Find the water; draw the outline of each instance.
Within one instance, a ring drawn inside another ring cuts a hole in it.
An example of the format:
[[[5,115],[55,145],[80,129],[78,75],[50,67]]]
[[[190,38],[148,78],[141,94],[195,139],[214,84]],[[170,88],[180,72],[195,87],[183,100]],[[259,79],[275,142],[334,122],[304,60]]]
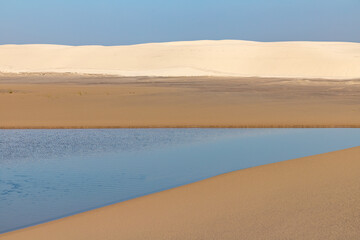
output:
[[[352,147],[360,145],[360,129],[115,129],[105,130],[0,130],[0,232],[5,232],[51,220],[117,202],[189,183],[223,173],[245,168]]]

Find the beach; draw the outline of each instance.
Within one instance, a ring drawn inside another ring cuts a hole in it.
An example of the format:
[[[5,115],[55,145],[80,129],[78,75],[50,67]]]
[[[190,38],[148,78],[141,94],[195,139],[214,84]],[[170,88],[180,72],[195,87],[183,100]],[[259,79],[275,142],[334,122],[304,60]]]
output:
[[[7,240],[28,239],[146,239],[302,239],[356,239],[360,234],[358,226],[360,222],[358,209],[360,196],[359,187],[360,147],[338,151],[241,170],[217,176],[198,182],[101,208],[32,227],[0,235],[1,239]]]
[[[0,132],[0,240],[316,240],[360,240],[360,30],[360,1],[253,1],[249,0],[157,1],[140,0],[136,1],[43,1],[30,0],[26,1],[2,1],[0,13]]]
[[[335,80],[313,79],[214,77],[123,77],[104,75],[93,75],[42,73],[26,74],[1,74],[0,79],[0,119],[0,128],[116,128],[183,127],[267,127],[360,127],[360,80]]]
[[[360,44],[335,42],[259,42],[224,40],[141,44],[128,46],[73,46],[38,44],[0,46],[0,129],[123,128],[360,128]],[[360,222],[358,211],[360,195],[359,189],[360,147],[245,169],[213,177],[208,179],[67,217],[0,235],[1,240],[32,239],[205,239],[355,239],[360,233],[358,229]]]

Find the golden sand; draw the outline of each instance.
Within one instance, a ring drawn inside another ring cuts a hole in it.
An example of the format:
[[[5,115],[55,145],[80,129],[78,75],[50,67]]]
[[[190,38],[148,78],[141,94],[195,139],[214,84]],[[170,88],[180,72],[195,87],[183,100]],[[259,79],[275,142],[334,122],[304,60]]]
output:
[[[165,78],[145,77],[129,78],[95,75],[49,74],[1,74],[0,79],[0,128],[84,128],[159,127],[360,127],[360,80],[318,80],[263,78],[235,78],[213,77]]]

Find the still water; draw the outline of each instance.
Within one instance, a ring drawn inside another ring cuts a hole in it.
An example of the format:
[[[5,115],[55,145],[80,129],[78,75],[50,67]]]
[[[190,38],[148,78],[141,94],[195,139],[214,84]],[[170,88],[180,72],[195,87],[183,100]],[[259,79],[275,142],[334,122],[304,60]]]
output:
[[[182,185],[227,172],[270,163],[352,147],[360,145],[360,129],[91,129],[86,130],[0,130],[0,233],[44,222],[99,207]]]

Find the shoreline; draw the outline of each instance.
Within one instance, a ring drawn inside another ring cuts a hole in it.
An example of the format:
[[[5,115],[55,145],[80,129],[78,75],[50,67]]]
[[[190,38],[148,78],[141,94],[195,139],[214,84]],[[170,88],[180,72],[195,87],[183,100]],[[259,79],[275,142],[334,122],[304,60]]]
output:
[[[125,126],[124,125],[118,126],[55,126],[47,127],[49,126],[24,127],[20,126],[12,127],[0,127],[0,130],[34,130],[49,129],[47,130],[56,129],[115,129],[163,129],[161,128],[168,129],[179,129],[184,128],[182,129],[190,128],[188,129],[205,128],[214,128],[214,129],[218,128],[239,129],[244,129],[265,128],[263,129],[270,128],[294,128],[292,129],[301,128],[360,128],[360,124],[356,125],[259,125],[248,125],[250,126],[238,125],[233,126],[225,125],[189,125],[191,126],[185,125],[155,125]]]
[[[359,194],[358,190],[360,180],[358,175],[360,147],[347,149],[244,169],[227,173],[189,184],[137,198],[96,209],[35,226],[1,234],[0,238],[6,240],[29,239],[96,239],[106,236],[110,239],[140,239],[146,236],[151,239],[183,239],[190,236],[195,236],[199,238],[217,238],[236,239],[240,236],[250,239],[266,238],[271,239],[287,238],[296,239],[303,239],[309,237],[332,239],[337,237],[350,238],[360,234],[357,224],[359,220],[354,210],[359,202]]]

